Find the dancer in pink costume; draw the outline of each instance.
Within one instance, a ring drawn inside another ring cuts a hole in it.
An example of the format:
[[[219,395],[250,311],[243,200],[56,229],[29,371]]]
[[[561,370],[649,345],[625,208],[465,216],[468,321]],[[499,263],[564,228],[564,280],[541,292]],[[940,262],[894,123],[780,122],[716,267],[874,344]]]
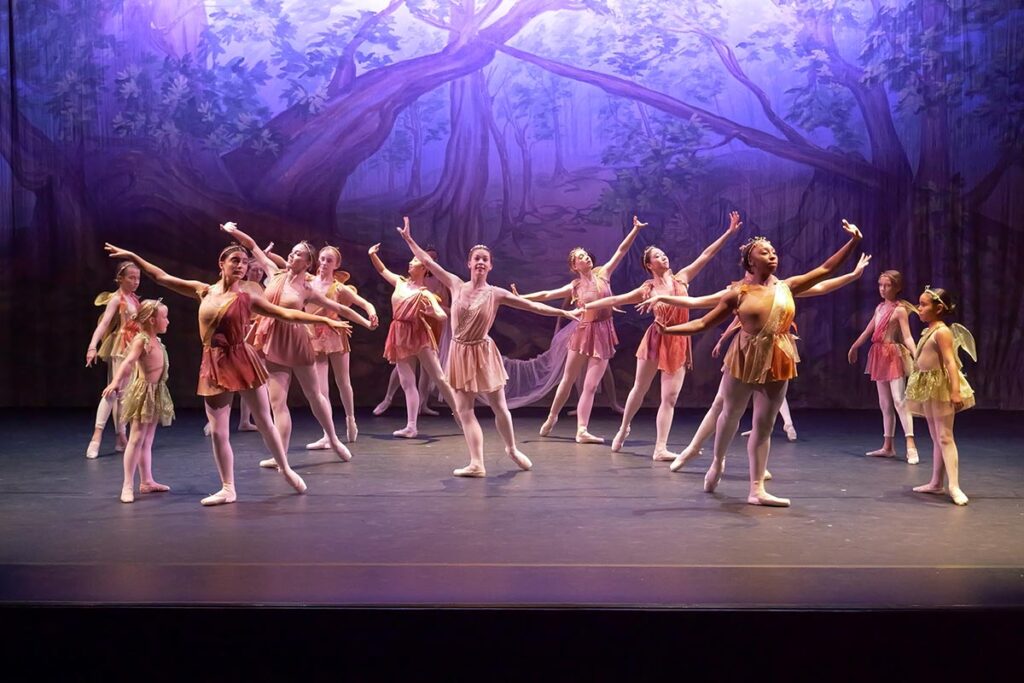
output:
[[[691,347],[688,339],[680,337],[665,337],[660,330],[660,326],[682,323],[689,319],[688,309],[664,304],[657,304],[652,307],[656,321],[649,326],[636,352],[637,362],[635,381],[627,399],[621,425],[611,444],[612,451],[618,453],[629,434],[631,422],[642,403],[657,373],[661,371],[661,397],[656,422],[656,440],[652,457],[656,461],[672,460],[677,456],[668,451],[667,444],[677,401],[688,368],[692,367]],[[690,283],[741,227],[742,223],[738,212],[733,211],[726,231],[706,248],[694,261],[676,273],[672,271],[668,257],[660,248],[651,245],[645,249],[640,262],[653,277],[629,293],[604,298],[582,305],[582,310],[588,311],[644,301],[655,295],[687,295]]]
[[[245,340],[244,333],[254,309],[261,314],[285,321],[328,324],[345,334],[351,330],[348,323],[311,315],[303,311],[283,308],[270,303],[261,295],[247,290],[240,285],[248,268],[249,254],[241,245],[231,245],[223,250],[218,258],[219,278],[213,285],[174,277],[132,252],[107,244],[105,248],[111,257],[131,260],[149,277],[159,285],[199,302],[199,327],[203,348],[197,392],[204,399],[208,420],[213,426],[211,442],[222,486],[218,492],[203,499],[202,504],[208,506],[235,503],[237,496],[234,483],[233,453],[230,443],[230,410],[234,393],[240,393],[250,405],[258,429],[286,481],[300,494],[306,491],[306,483],[290,468],[280,436],[273,424],[266,385],[268,374],[262,360]]]
[[[287,400],[292,375],[296,377],[316,419],[328,436],[331,448],[340,459],[347,462],[352,458],[350,451],[338,438],[334,427],[331,405],[321,391],[315,367],[315,356],[307,327],[271,317],[262,317],[246,338],[265,360],[269,376],[269,392],[274,422],[286,451],[290,443],[292,422]],[[326,298],[310,285],[309,270],[313,262],[313,249],[306,241],[294,245],[283,269],[258,248],[254,240],[230,221],[220,227],[238,240],[266,270],[270,277],[266,292],[266,301],[284,308],[300,310],[313,303],[372,330],[373,324],[349,308]],[[275,458],[260,461],[260,467],[273,468],[278,466]],[[321,321],[332,319],[322,316],[312,316]]]
[[[857,363],[858,348],[870,338],[872,343],[870,348],[865,372],[875,382],[879,399],[879,404],[883,417],[883,446],[879,449],[868,452],[868,456],[895,457],[894,441],[896,416],[900,420],[906,439],[906,459],[909,464],[918,464],[919,458],[914,437],[913,419],[905,403],[906,379],[912,371],[913,357],[916,348],[909,326],[908,311],[915,311],[912,303],[898,299],[903,283],[902,273],[894,270],[887,270],[880,275],[878,281],[879,293],[883,300],[876,308],[872,317],[865,329],[852,345],[848,353],[849,363]]]
[[[332,370],[346,415],[346,436],[349,443],[355,442],[358,435],[354,404],[354,397],[350,374],[350,347],[348,337],[336,334],[329,328],[315,324],[309,328],[312,346],[316,356],[316,370],[321,391],[329,403],[328,364]],[[352,285],[347,284],[350,278],[349,273],[339,270],[342,260],[341,251],[335,246],[324,246],[318,253],[318,266],[317,275],[309,281],[312,288],[327,299],[349,307],[355,306],[364,310],[373,330],[379,325],[375,306],[359,295]],[[306,305],[307,312],[337,318],[337,313],[314,302]],[[330,441],[325,431],[321,439],[306,445],[307,450],[330,449]]]
[[[862,237],[859,228],[843,220],[843,229],[851,236],[848,242],[820,266],[804,274],[780,280],[774,274],[778,266],[778,258],[772,244],[764,237],[751,238],[741,250],[742,264],[752,278],[733,287],[713,310],[698,320],[664,328],[664,335],[692,335],[712,328],[732,314],[739,316],[741,330],[726,353],[723,385],[724,405],[717,424],[714,460],[705,478],[705,491],[713,493],[721,480],[727,450],[737,430],[740,417],[753,396],[754,402],[753,431],[748,440],[748,455],[750,463],[750,487],[747,502],[754,505],[789,506],[790,500],[773,496],[765,490],[765,475],[770,446],[770,435],[790,380],[797,375],[796,365],[799,359],[791,329],[795,311],[794,295],[805,291],[837,269],[859,243]]]
[[[391,300],[393,316],[385,343],[384,357],[396,367],[406,399],[407,423],[405,427],[392,433],[399,438],[415,438],[418,433],[417,419],[420,412],[420,401],[427,401],[427,396],[420,394],[416,379],[417,360],[422,368],[422,373],[437,385],[446,402],[455,411],[455,400],[450,386],[441,367],[437,349],[441,333],[448,317],[441,305],[441,300],[426,287],[427,267],[415,256],[408,264],[408,277],[402,277],[388,270],[378,255],[380,243],[371,246],[368,253],[377,273],[394,288]]]
[[[572,312],[525,300],[504,289],[489,285],[486,278],[493,267],[490,249],[482,244],[470,248],[467,265],[471,275],[468,282],[444,270],[412,238],[407,216],[403,226],[397,230],[414,254],[452,293],[452,339],[446,369],[449,382],[454,392],[457,413],[465,436],[470,456],[469,466],[454,470],[453,475],[464,477],[486,477],[483,454],[483,435],[473,410],[478,393],[490,405],[495,415],[495,425],[505,445],[505,451],[522,470],[529,470],[533,465],[516,444],[512,420],[505,400],[504,387],[507,377],[500,355],[489,333],[500,304],[549,316],[561,316],[578,321],[578,316]]]
[[[548,415],[539,432],[541,436],[548,436],[553,428],[579,374],[585,371],[585,380],[578,399],[576,443],[604,443],[604,439],[589,433],[588,428],[596,391],[614,354],[618,339],[615,332],[611,308],[585,310],[569,341],[563,375],[557,389]],[[612,295],[610,282],[612,275],[629,250],[641,229],[647,225],[634,216],[632,228],[606,263],[595,267],[593,256],[585,248],[577,247],[569,252],[569,268],[577,277],[561,288],[520,295],[531,301],[544,301],[568,297],[578,307]],[[519,294],[513,285],[513,292]]]
[[[134,478],[136,469],[140,472],[139,492],[143,494],[169,491],[170,487],[155,481],[152,472],[152,447],[157,425],[169,426],[174,418],[173,404],[166,384],[169,366],[166,350],[158,335],[165,333],[169,324],[167,307],[158,300],[145,300],[139,305],[133,320],[141,329],[130,345],[123,362],[102,394],[106,397],[120,397],[122,414],[131,425],[131,434],[124,454],[122,487],[120,498],[122,503],[134,503]],[[132,380],[125,390],[121,391],[124,381],[131,374]]]
[[[958,457],[953,431],[955,414],[975,406],[975,395],[964,374],[958,352],[962,348],[973,360],[977,360],[976,344],[972,334],[962,325],[955,323],[949,325],[944,321],[956,312],[956,306],[949,292],[941,288],[933,288],[929,285],[920,296],[917,311],[920,319],[928,326],[917,343],[915,368],[908,381],[906,393],[907,406],[913,414],[925,417],[933,443],[933,468],[930,482],[914,488],[915,493],[945,494],[944,479],[948,477],[948,492],[955,505],[967,505],[969,499],[960,487]]]
[[[117,372],[138,329],[132,319],[140,302],[135,294],[140,282],[140,272],[136,264],[126,261],[118,264],[115,276],[117,291],[101,294],[95,298],[95,305],[105,307],[91,338],[86,355],[86,367],[91,366],[98,358],[108,363],[108,383]],[[86,451],[86,457],[92,459],[98,457],[102,434],[108,419],[113,413],[116,436],[116,451],[124,451],[127,444],[126,423],[120,414],[116,396],[102,397],[97,408],[93,434]]]

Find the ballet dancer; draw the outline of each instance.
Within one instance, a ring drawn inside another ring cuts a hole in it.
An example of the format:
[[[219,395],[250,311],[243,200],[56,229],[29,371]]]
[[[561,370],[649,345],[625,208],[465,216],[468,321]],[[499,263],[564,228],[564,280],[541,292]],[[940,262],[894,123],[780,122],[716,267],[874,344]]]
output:
[[[152,447],[157,425],[169,426],[174,418],[173,404],[167,386],[169,364],[166,350],[159,337],[168,330],[168,308],[159,299],[141,301],[133,320],[140,330],[130,345],[123,362],[103,392],[104,397],[116,397],[120,394],[122,416],[125,421],[131,424],[131,430],[123,461],[123,479],[120,502],[134,503],[134,476],[137,469],[141,472],[139,492],[143,494],[169,491],[170,487],[155,481],[152,472]],[[125,380],[134,371],[131,381],[122,393],[121,389]]]
[[[774,276],[779,262],[773,245],[764,237],[751,238],[741,250],[741,264],[752,277],[730,289],[715,308],[700,319],[664,328],[662,333],[691,335],[712,328],[732,314],[738,315],[741,326],[725,357],[722,389],[724,404],[717,424],[714,459],[705,477],[704,490],[713,493],[721,480],[727,450],[737,430],[739,420],[753,395],[754,401],[753,428],[747,447],[750,464],[750,487],[747,502],[754,505],[789,506],[790,500],[773,496],[765,490],[765,474],[770,446],[770,432],[775,422],[789,382],[797,374],[796,367],[799,357],[790,329],[795,313],[794,295],[799,295],[836,270],[862,240],[860,229],[843,219],[842,227],[850,236],[848,242],[818,267],[804,274],[781,280]]]
[[[613,452],[619,451],[630,432],[631,421],[639,409],[657,373],[661,371],[661,396],[656,421],[656,439],[652,459],[656,461],[671,461],[677,456],[668,451],[667,444],[677,400],[688,368],[692,367],[691,347],[689,339],[682,337],[666,337],[660,332],[661,326],[681,323],[689,319],[689,312],[687,308],[658,303],[652,306],[656,321],[648,327],[636,353],[637,363],[634,384],[628,395],[620,428],[613,439],[611,446]],[[644,301],[655,295],[687,295],[690,284],[742,225],[738,211],[729,214],[729,226],[723,234],[713,242],[691,263],[676,273],[672,271],[668,256],[659,248],[652,245],[644,250],[641,261],[644,268],[653,276],[639,287],[626,294],[611,296],[582,304],[581,310],[588,311]]]
[[[467,264],[471,279],[467,282],[443,269],[413,240],[407,216],[398,231],[416,257],[447,287],[451,294],[452,339],[447,362],[447,376],[454,393],[456,408],[470,455],[469,466],[454,470],[453,475],[463,477],[486,477],[483,454],[483,434],[474,412],[475,400],[479,394],[494,411],[496,427],[505,445],[505,451],[522,470],[530,470],[532,462],[516,445],[512,419],[505,400],[504,387],[507,377],[499,352],[488,334],[494,322],[498,306],[505,305],[547,316],[561,316],[578,321],[578,314],[525,300],[504,289],[488,284],[487,277],[493,267],[491,250],[482,244],[470,248]]]
[[[589,433],[588,427],[596,391],[614,354],[618,339],[615,332],[611,309],[602,308],[586,310],[569,340],[564,370],[547,417],[539,432],[541,436],[548,436],[557,422],[559,415],[581,371],[585,375],[576,410],[577,424],[575,439],[577,443],[603,444],[605,439]],[[569,269],[576,277],[569,283],[557,289],[540,291],[520,296],[531,301],[544,301],[569,297],[575,306],[581,306],[612,295],[610,282],[612,275],[630,249],[641,229],[647,225],[634,216],[632,228],[609,259],[603,265],[595,266],[592,254],[581,246],[571,250],[568,257]],[[514,284],[512,292],[518,294]]]
[[[106,362],[108,367],[108,383],[117,372],[138,329],[132,319],[140,302],[135,293],[140,283],[140,271],[133,263],[126,261],[118,264],[114,280],[118,286],[116,291],[101,294],[95,298],[95,305],[105,307],[90,340],[86,355],[86,368],[95,363],[97,358]],[[93,459],[98,457],[102,435],[107,421],[113,413],[116,436],[115,450],[119,452],[125,450],[127,444],[126,423],[120,413],[116,397],[101,397],[97,410],[93,434],[86,451],[86,458]]]
[[[422,369],[421,373],[438,386],[445,401],[455,411],[455,397],[441,367],[437,350],[440,337],[448,316],[442,307],[440,299],[426,287],[427,267],[415,256],[408,264],[408,277],[399,276],[388,269],[380,258],[379,243],[370,247],[368,254],[375,269],[393,288],[391,299],[393,318],[388,331],[383,355],[397,370],[406,399],[407,423],[405,427],[394,432],[394,436],[401,438],[415,438],[418,433],[417,419],[420,412],[420,401],[427,401],[427,396],[420,394],[416,379],[416,365],[418,361]]]
[[[347,334],[350,330],[349,323],[311,315],[301,310],[287,309],[270,303],[263,296],[241,286],[249,261],[248,250],[237,244],[226,247],[218,256],[219,278],[213,285],[174,277],[136,254],[107,243],[105,247],[111,257],[130,260],[159,285],[199,302],[199,327],[203,348],[197,392],[204,399],[208,420],[213,426],[211,443],[222,486],[219,491],[203,499],[201,504],[208,506],[234,503],[237,499],[229,425],[231,404],[235,393],[240,393],[249,404],[258,429],[286,481],[300,494],[307,490],[306,484],[290,466],[279,434],[274,427],[266,385],[268,374],[262,360],[245,340],[243,334],[254,309],[262,315],[290,322],[325,323]]]
[[[870,336],[871,342],[865,373],[875,382],[883,419],[883,443],[882,448],[865,453],[867,456],[895,457],[894,441],[896,416],[898,415],[906,440],[907,464],[918,464],[919,458],[914,437],[913,419],[905,403],[906,378],[912,370],[912,359],[916,349],[909,325],[908,311],[916,310],[912,303],[898,299],[904,279],[899,271],[886,270],[879,276],[878,287],[882,302],[877,306],[871,319],[862,333],[853,343],[848,352],[848,359],[851,364],[857,363],[858,349]]]
[[[948,324],[944,321],[957,311],[950,292],[941,288],[933,288],[929,285],[920,296],[917,311],[920,318],[927,326],[917,343],[915,368],[908,381],[906,392],[906,402],[911,412],[926,419],[933,444],[933,466],[931,478],[928,483],[914,488],[915,493],[945,494],[944,479],[948,477],[948,492],[955,505],[967,505],[969,499],[959,486],[958,452],[953,433],[955,414],[975,406],[975,395],[964,374],[958,352],[962,348],[973,360],[977,360],[975,340],[969,330],[959,323]]]

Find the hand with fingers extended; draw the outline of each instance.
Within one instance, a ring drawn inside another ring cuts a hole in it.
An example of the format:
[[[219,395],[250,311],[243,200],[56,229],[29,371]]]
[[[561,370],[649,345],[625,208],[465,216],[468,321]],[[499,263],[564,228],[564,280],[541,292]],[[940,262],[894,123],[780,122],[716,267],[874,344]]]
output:
[[[842,221],[842,229],[857,239],[862,239],[863,236],[860,230],[857,226],[853,224],[848,222],[848,220],[844,218]]]

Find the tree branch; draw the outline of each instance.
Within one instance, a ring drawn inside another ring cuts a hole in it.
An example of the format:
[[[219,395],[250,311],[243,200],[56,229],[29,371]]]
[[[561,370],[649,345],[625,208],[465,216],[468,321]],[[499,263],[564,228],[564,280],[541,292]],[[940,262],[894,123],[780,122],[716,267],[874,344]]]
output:
[[[359,28],[345,47],[338,60],[335,72],[327,88],[328,97],[333,97],[345,89],[355,79],[355,55],[358,49],[368,38],[371,30],[385,18],[394,12],[403,4],[405,0],[392,0],[389,5],[366,20]]]
[[[433,18],[421,10],[410,6],[408,9],[413,16],[424,23],[448,32],[456,30],[451,26]]]

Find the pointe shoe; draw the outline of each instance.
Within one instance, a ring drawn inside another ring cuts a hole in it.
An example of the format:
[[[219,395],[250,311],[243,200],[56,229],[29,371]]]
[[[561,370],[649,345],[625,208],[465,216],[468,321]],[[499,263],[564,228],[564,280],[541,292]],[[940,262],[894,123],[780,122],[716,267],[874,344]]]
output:
[[[206,506],[214,506],[234,503],[236,500],[236,494],[232,485],[229,489],[227,485],[219,491],[201,500],[201,505]]]
[[[703,451],[703,449],[699,449],[695,452],[688,447],[687,447],[674,459],[670,466],[670,471],[677,472],[684,467],[687,462],[695,457],[699,456]]]
[[[931,494],[936,495],[941,495],[946,493],[946,489],[942,485],[937,486],[929,482],[929,483],[912,488],[914,492]]]
[[[753,505],[777,507],[789,507],[791,503],[789,499],[777,497],[770,494],[765,491],[761,491],[749,494],[746,503]]]
[[[724,473],[724,460],[720,465],[717,461],[713,461],[704,479],[704,491],[707,493],[713,493],[717,488],[721,480]]]
[[[393,432],[393,436],[399,438],[403,438],[412,439],[417,437],[418,433],[416,428],[408,426],[404,428]]]
[[[865,453],[866,456],[877,457],[891,458],[895,457],[895,451],[887,451],[884,449],[878,449],[873,451]]]
[[[421,405],[419,410],[419,414],[423,415],[434,416],[439,416],[440,414],[438,411],[426,405]]]
[[[139,489],[140,494],[145,494],[163,492],[167,492],[171,490],[169,486],[155,482],[150,483],[141,483]]]
[[[486,472],[484,468],[479,466],[471,465],[453,470],[453,475],[457,477],[478,478],[482,478],[486,476]]]
[[[209,422],[208,422],[203,426],[203,431],[204,437],[208,437],[211,435],[212,431],[211,426]]]
[[[773,479],[773,474],[772,476],[771,472],[766,469],[765,471],[764,478],[765,482]]]
[[[631,429],[630,427],[626,427],[624,431],[620,428],[615,435],[612,441],[611,448],[612,452],[620,452],[625,440],[629,436]]]
[[[674,462],[678,456],[675,454],[667,450],[656,450],[652,455],[652,460],[658,462],[666,461],[670,461]]]
[[[316,441],[309,443],[305,446],[306,450],[326,450],[331,449],[331,444],[329,439],[326,435]]]
[[[353,456],[349,449],[337,439],[331,446],[334,451],[342,461],[347,462],[351,461]]]
[[[506,452],[511,458],[522,470],[527,471],[532,468],[532,463],[527,456],[516,448],[511,449],[506,449]]]
[[[379,416],[388,410],[391,404],[392,400],[386,398],[377,405],[372,411],[375,416]]]
[[[783,429],[789,441],[794,442],[797,440],[797,433],[793,424],[787,424],[789,425],[784,425]]]
[[[278,465],[275,459],[270,458],[259,461],[259,467],[263,468],[272,469],[279,469]]]
[[[908,464],[915,465],[919,464],[919,455],[916,447],[907,447],[907,457],[906,459]]]
[[[251,423],[240,423],[238,426],[238,432],[254,432],[258,431],[258,427],[254,424],[250,422]]]
[[[953,488],[955,489],[950,489],[950,495],[954,504],[960,506],[964,506],[968,504],[969,500],[962,490],[958,488]]]
[[[752,431],[753,430],[747,430],[743,432],[741,432],[740,436],[742,437],[746,437],[751,435]]]
[[[115,447],[115,452],[124,452],[126,449],[128,440],[126,434],[122,433],[118,433],[116,442]]]
[[[95,440],[89,442],[86,453],[86,458],[91,459],[95,459],[99,456],[100,441]]]
[[[134,494],[132,488],[128,487],[123,487],[120,496],[120,502],[128,504],[134,502]]]
[[[346,438],[349,443],[353,443],[356,442],[358,435],[358,427],[355,418],[350,416],[346,418]],[[432,414],[437,415],[436,411]]]
[[[307,492],[307,486],[303,479],[294,470],[288,469],[282,473],[287,482],[300,494]]]
[[[578,444],[602,444],[605,442],[604,438],[593,435],[584,427],[578,429],[575,439]]]
[[[547,437],[550,433],[558,420],[557,415],[549,414],[547,418],[540,428],[539,435],[543,437]]]

